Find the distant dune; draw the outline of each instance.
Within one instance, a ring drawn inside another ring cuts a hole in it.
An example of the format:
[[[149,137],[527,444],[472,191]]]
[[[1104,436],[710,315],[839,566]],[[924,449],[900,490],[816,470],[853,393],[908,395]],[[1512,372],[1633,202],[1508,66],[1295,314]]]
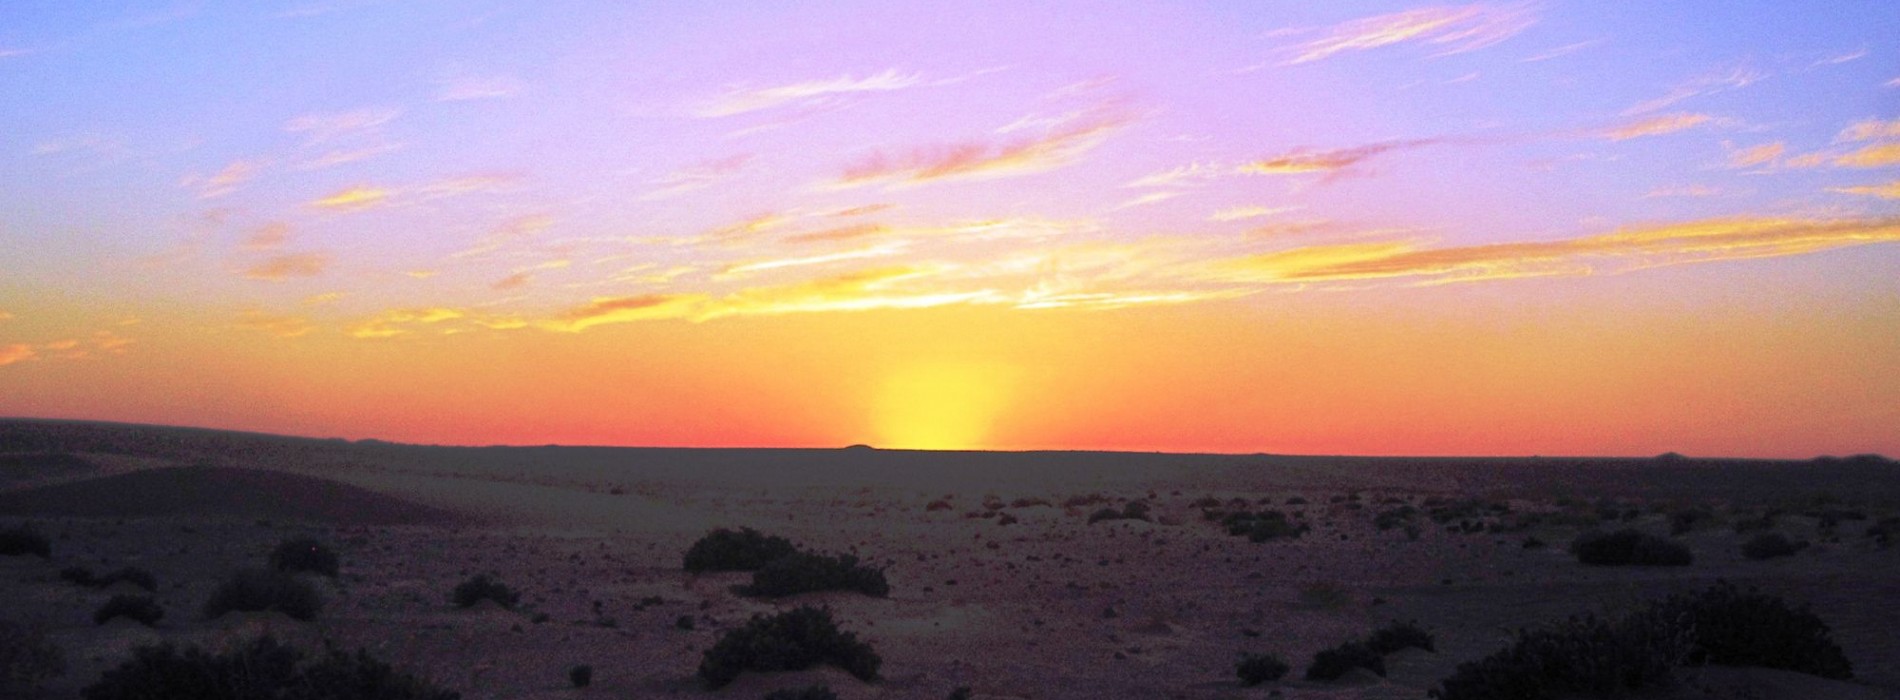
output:
[[[0,494],[0,514],[13,515],[118,518],[215,515],[226,518],[298,520],[335,524],[366,525],[425,524],[454,520],[450,513],[335,481],[280,472],[224,467],[169,467],[90,479]]]

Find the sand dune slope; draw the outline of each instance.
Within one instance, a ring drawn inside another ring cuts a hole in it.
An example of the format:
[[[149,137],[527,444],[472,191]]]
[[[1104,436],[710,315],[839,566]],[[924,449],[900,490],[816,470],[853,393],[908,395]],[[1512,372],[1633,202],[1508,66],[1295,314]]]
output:
[[[221,467],[175,467],[139,471],[0,494],[0,514],[110,518],[164,517],[169,516],[300,520],[333,524],[382,525],[439,523],[457,519],[448,512],[335,481],[274,471]]]

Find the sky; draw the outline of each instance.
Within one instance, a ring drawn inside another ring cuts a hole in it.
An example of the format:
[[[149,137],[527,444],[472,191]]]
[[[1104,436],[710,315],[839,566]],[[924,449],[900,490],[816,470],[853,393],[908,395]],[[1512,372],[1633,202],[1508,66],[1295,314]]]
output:
[[[1769,457],[1900,452],[1900,51],[1900,7],[1890,2],[1210,2],[706,3],[293,0],[286,2],[23,2],[0,7],[0,415],[128,421],[426,443],[1129,450],[1422,455],[1711,455]]]

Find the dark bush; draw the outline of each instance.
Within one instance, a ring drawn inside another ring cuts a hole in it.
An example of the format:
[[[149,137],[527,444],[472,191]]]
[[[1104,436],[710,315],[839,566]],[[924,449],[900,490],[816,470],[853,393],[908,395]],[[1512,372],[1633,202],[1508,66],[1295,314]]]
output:
[[[134,567],[126,567],[97,578],[94,585],[100,588],[108,587],[120,582],[125,582],[149,592],[155,592],[157,587],[156,577],[148,571]]]
[[[684,555],[684,570],[694,573],[717,571],[756,571],[770,562],[794,553],[796,549],[790,541],[782,537],[768,536],[750,528],[743,528],[736,531],[720,527],[696,541]]]
[[[837,700],[837,696],[826,684],[817,684],[801,688],[787,688],[775,690],[764,696],[764,700]]]
[[[50,541],[29,523],[0,530],[0,556],[35,555],[43,559],[50,558],[51,550]]]
[[[1612,533],[1586,532],[1573,541],[1570,550],[1581,563],[1592,565],[1684,566],[1692,563],[1694,557],[1686,547],[1673,541],[1632,529],[1624,529]]]
[[[889,586],[882,571],[859,564],[857,557],[848,554],[832,556],[801,552],[797,552],[772,561],[754,572],[751,585],[740,588],[740,593],[750,596],[774,598],[810,592],[834,590],[854,591],[875,597],[883,597],[889,594]]]
[[[96,576],[89,568],[78,566],[63,568],[59,573],[59,577],[63,580],[83,587],[95,587],[97,580]]]
[[[1277,657],[1270,654],[1260,654],[1244,653],[1236,667],[1236,674],[1243,686],[1251,687],[1282,678],[1290,669],[1289,665]]]
[[[568,676],[572,686],[576,688],[584,688],[590,686],[593,675],[593,667],[590,665],[576,665],[570,669]]]
[[[1410,621],[1393,621],[1386,626],[1375,631],[1366,639],[1366,645],[1375,652],[1382,655],[1392,653],[1407,648],[1416,648],[1428,651],[1435,651],[1435,639],[1432,634]]]
[[[1405,505],[1398,508],[1379,512],[1375,517],[1374,523],[1378,530],[1384,531],[1412,524],[1413,519],[1417,516],[1418,512],[1416,508],[1410,505]]]
[[[1341,677],[1354,668],[1364,668],[1381,677],[1385,676],[1386,672],[1383,656],[1364,643],[1357,641],[1349,641],[1333,648],[1318,652],[1305,672],[1305,678],[1309,680],[1332,681]]]
[[[1256,512],[1239,511],[1228,513],[1207,513],[1209,519],[1217,519],[1231,536],[1246,536],[1250,541],[1258,543],[1281,539],[1297,538],[1309,531],[1310,527],[1302,523],[1296,523],[1283,512],[1275,510],[1264,510]]]
[[[1744,557],[1750,560],[1760,560],[1793,555],[1805,549],[1809,544],[1804,541],[1792,541],[1778,533],[1762,533],[1751,538],[1740,547]]]
[[[1148,513],[1149,509],[1146,503],[1134,500],[1121,509],[1106,507],[1097,510],[1090,515],[1087,522],[1091,524],[1103,521],[1126,520],[1137,520],[1146,521],[1150,520]]]
[[[58,647],[51,643],[40,630],[0,619],[0,698],[21,698],[36,697],[45,682],[64,674],[66,669],[64,656]]]
[[[303,652],[264,637],[214,655],[194,646],[181,652],[170,644],[136,648],[132,659],[104,673],[100,680],[83,690],[86,700],[145,700],[179,698],[203,700],[456,700],[460,696],[407,673],[400,672],[360,650],[352,654],[331,648],[316,660],[305,665]]]
[[[875,680],[882,659],[866,643],[859,641],[854,633],[839,630],[828,609],[801,606],[772,616],[755,615],[742,627],[726,632],[704,655],[697,674],[708,689],[717,689],[730,683],[745,671],[770,672],[805,670],[824,663],[835,666],[862,680]]]
[[[164,615],[164,611],[150,596],[140,595],[116,595],[95,612],[94,619],[96,624],[102,625],[116,617],[125,617],[148,627],[153,627]]]
[[[337,576],[339,568],[338,556],[329,548],[313,539],[299,538],[281,542],[269,555],[269,564],[272,569],[289,573],[310,573],[330,577]]]
[[[1706,526],[1713,523],[1715,519],[1714,514],[1705,508],[1686,508],[1673,511],[1669,514],[1670,531],[1672,536],[1681,535]]]
[[[455,586],[450,597],[454,605],[459,608],[471,608],[483,600],[489,600],[506,609],[513,609],[519,599],[519,594],[487,574],[479,574]]]
[[[1805,607],[1792,607],[1779,598],[1750,589],[1745,591],[1721,580],[1709,588],[1693,594],[1675,594],[1651,606],[1642,613],[1654,626],[1674,626],[1692,631],[1692,647],[1686,662],[1692,665],[1711,664],[1776,668],[1829,678],[1842,679],[1852,678],[1852,667],[1839,646],[1832,641],[1830,627]]]
[[[207,618],[214,618],[231,611],[277,611],[296,619],[312,620],[322,607],[322,601],[316,590],[309,584],[289,574],[271,570],[243,570],[235,574],[216,589],[206,603],[204,613]]]

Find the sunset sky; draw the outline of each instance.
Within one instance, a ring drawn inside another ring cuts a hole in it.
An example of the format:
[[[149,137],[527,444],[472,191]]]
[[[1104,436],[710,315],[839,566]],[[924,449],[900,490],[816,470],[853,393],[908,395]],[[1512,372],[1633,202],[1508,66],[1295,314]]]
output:
[[[1388,2],[1076,3],[708,3],[356,1],[94,3],[35,0],[0,4],[0,415],[115,420],[428,443],[1103,449],[1340,454],[1686,454],[1785,457],[1900,451],[1900,5],[1889,2],[1541,2],[1441,5]]]

